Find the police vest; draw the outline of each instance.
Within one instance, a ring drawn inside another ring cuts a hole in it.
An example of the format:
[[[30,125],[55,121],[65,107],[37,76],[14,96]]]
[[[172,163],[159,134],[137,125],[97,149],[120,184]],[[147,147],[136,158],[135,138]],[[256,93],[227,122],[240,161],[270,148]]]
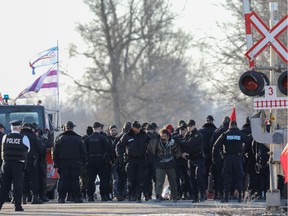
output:
[[[23,162],[26,160],[27,156],[28,147],[23,143],[23,137],[25,137],[21,134],[15,133],[11,133],[6,135],[5,140],[2,141],[2,160],[5,161],[18,161]]]
[[[87,152],[89,157],[102,156],[105,154],[108,148],[109,143],[106,141],[105,137],[104,137],[98,133],[93,133],[92,135],[87,138]]]
[[[228,131],[224,133],[224,147],[223,151],[225,155],[237,155],[241,156],[243,154],[244,148],[243,142],[242,135],[239,131],[228,130]]]

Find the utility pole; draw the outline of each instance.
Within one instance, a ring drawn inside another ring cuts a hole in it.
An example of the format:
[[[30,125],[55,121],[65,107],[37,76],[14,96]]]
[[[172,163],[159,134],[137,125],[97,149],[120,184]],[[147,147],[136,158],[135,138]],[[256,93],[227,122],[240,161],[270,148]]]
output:
[[[278,180],[277,182],[278,177],[277,175],[280,169],[280,155],[282,151],[284,146],[271,143],[270,145],[270,158],[269,162],[270,178],[270,188],[266,194],[266,210],[264,215],[284,215],[283,211],[280,207],[280,202],[281,196],[280,191],[277,186]],[[277,85],[277,80],[278,76],[276,76],[277,71],[276,71],[278,60],[274,50],[270,45],[270,85],[273,86]],[[279,22],[278,9],[278,2],[269,2],[270,20],[270,30],[274,26]],[[270,132],[273,132],[276,126],[277,122],[277,109],[270,109],[269,117],[270,128]]]
[[[262,128],[262,132],[259,137],[256,132],[257,127],[262,127],[263,125],[260,120],[253,127],[251,126],[253,136],[259,140],[264,140],[263,144],[269,145],[270,153],[269,165],[270,175],[270,188],[266,194],[266,210],[264,215],[284,215],[283,210],[281,207],[280,202],[281,195],[278,186],[278,175],[280,172],[280,155],[287,141],[276,142],[276,139],[272,139],[277,125],[277,106],[276,101],[283,98],[277,96],[277,91],[276,87],[279,76],[277,73],[280,72],[276,51],[277,50],[283,60],[286,61],[287,52],[280,47],[274,46],[277,41],[276,31],[283,32],[287,22],[286,17],[279,22],[278,9],[278,2],[269,2],[270,20],[270,28],[264,24],[254,11],[251,11],[251,7],[250,0],[243,0],[243,5],[245,21],[245,26],[246,38],[248,50],[245,54],[249,61],[249,65],[250,71],[246,71],[240,78],[239,83],[240,90],[247,96],[262,96],[264,88],[265,87],[265,98],[253,98],[253,107],[257,110],[263,110],[268,108],[269,112],[270,133],[266,132],[266,127]],[[266,46],[270,46],[270,65],[265,67],[257,67],[255,58]],[[258,43],[254,44],[253,40],[252,27],[254,27],[263,37],[263,41],[266,40],[266,43]],[[265,86],[268,81],[268,77],[264,74],[255,70],[257,69],[270,71],[270,85],[266,87]],[[268,100],[272,103],[272,98],[275,103],[275,106],[258,106],[258,102],[264,103],[268,104]],[[281,93],[287,95],[287,92],[283,92],[280,88]],[[279,27],[282,23],[283,26]],[[286,104],[286,98],[284,100]],[[256,106],[255,106],[254,102],[256,102]]]

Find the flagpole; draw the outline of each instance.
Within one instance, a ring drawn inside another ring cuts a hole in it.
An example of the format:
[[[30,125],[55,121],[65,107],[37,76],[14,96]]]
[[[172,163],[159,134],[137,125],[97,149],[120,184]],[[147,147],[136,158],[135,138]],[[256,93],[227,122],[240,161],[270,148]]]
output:
[[[59,67],[59,48],[58,39],[57,41],[57,85],[58,83],[57,88],[57,109],[56,107],[57,111],[56,110],[57,114],[57,128],[60,124],[59,123],[60,118],[59,120],[60,116],[60,97],[59,84],[60,86],[59,77],[59,72],[60,74]]]

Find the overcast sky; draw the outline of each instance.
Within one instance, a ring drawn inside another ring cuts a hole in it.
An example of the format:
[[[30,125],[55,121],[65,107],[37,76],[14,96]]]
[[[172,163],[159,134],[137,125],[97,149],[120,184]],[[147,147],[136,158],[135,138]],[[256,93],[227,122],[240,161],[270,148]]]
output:
[[[0,0],[1,39],[0,41],[1,53],[0,51],[2,65],[1,66],[0,92],[3,94],[8,94],[13,98],[17,96],[21,91],[31,84],[39,75],[32,76],[31,70],[29,66],[29,59],[37,53],[52,47],[56,45],[58,40],[60,55],[60,62],[64,68],[75,71],[72,73],[80,75],[83,68],[81,61],[70,61],[67,57],[67,46],[71,43],[79,43],[81,37],[74,30],[76,22],[87,22],[91,16],[87,7],[81,0]],[[181,12],[180,18],[177,22],[177,26],[191,32],[197,37],[201,37],[205,34],[221,35],[221,32],[216,32],[216,22],[223,21],[229,17],[228,13],[220,7],[216,6],[222,0],[205,0],[201,1],[177,0],[173,0],[173,9],[177,12]]]

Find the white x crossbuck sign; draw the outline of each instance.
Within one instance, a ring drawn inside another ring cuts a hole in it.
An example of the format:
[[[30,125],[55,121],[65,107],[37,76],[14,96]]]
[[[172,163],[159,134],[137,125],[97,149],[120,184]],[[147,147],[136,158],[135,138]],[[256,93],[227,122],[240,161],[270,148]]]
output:
[[[245,54],[249,61],[249,66],[250,68],[255,66],[255,58],[268,46],[272,46],[272,47],[285,63],[288,63],[288,51],[287,47],[277,38],[287,29],[288,25],[288,15],[283,18],[274,26],[270,29],[257,14],[253,11],[246,17],[249,19],[245,20],[251,25],[261,34],[262,38],[253,45]]]

